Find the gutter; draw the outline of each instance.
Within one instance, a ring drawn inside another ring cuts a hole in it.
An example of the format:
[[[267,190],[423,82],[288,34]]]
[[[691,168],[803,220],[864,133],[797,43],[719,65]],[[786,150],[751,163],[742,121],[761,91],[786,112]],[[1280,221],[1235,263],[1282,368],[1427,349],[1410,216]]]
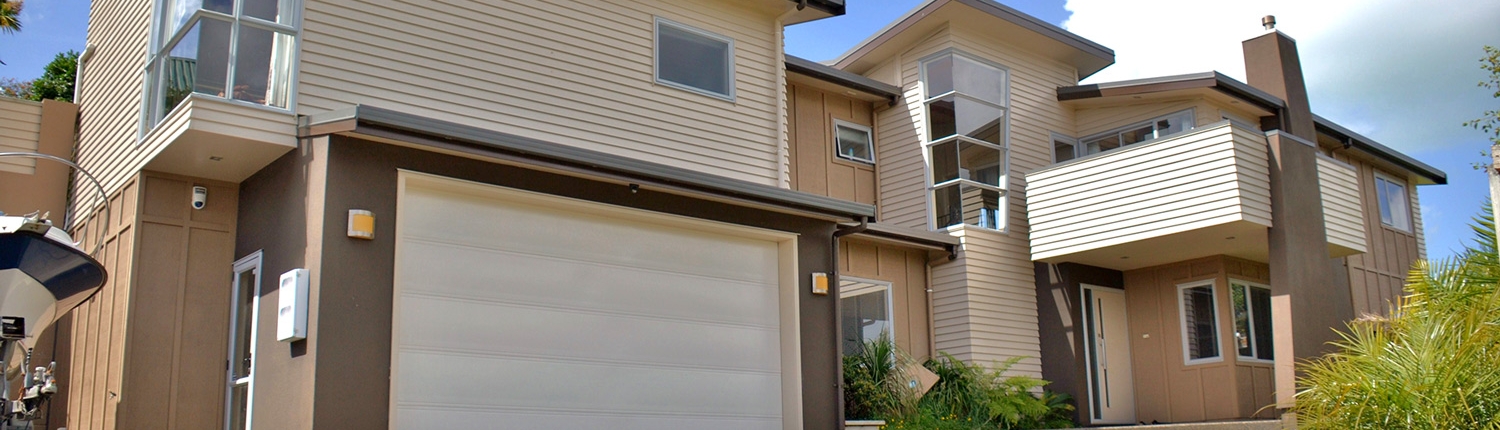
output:
[[[786,70],[843,86],[859,91],[885,98],[890,106],[894,106],[902,92],[901,88],[859,75],[785,53],[785,60]]]
[[[1357,133],[1320,116],[1313,114],[1315,129],[1338,138],[1347,145],[1390,162],[1398,166],[1411,171],[1429,180],[1438,185],[1444,185],[1448,183],[1446,173],[1439,169],[1433,167]]]

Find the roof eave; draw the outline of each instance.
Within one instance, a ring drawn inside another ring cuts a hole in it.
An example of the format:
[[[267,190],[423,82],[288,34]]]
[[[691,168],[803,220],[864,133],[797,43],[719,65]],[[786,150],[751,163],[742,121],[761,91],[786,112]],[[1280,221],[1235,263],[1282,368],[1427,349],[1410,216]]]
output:
[[[1375,156],[1412,172],[1436,185],[1444,185],[1448,183],[1446,173],[1441,170],[1417,160],[1405,154],[1388,147],[1360,134],[1339,125],[1325,118],[1314,114],[1315,127],[1320,131],[1345,139],[1354,148]]]
[[[788,71],[797,73],[850,88],[859,91],[885,98],[890,103],[894,103],[901,94],[901,88],[866,77],[788,54],[785,63]]]

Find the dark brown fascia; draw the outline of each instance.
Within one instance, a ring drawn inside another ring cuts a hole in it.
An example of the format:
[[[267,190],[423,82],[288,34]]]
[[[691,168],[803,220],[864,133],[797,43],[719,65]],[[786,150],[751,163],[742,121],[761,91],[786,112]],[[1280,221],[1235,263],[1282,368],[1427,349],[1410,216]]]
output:
[[[1269,111],[1276,112],[1285,107],[1285,103],[1280,99],[1218,72],[1197,73],[1095,84],[1061,87],[1057,88],[1057,96],[1059,101],[1144,94],[1198,88],[1210,88],[1251,103]]]
[[[1421,162],[1409,156],[1352,131],[1314,113],[1315,128],[1319,132],[1324,133],[1339,139],[1350,146],[1406,169],[1428,180],[1437,185],[1447,185],[1447,174],[1441,170]]]
[[[799,7],[811,7],[828,13],[832,16],[841,16],[845,14],[846,9],[844,0],[789,0],[793,3],[797,3]]]
[[[348,133],[389,139],[453,151],[625,182],[645,185],[723,200],[834,220],[857,220],[875,216],[874,206],[729,178],[702,172],[604,153],[366,105],[358,106],[299,118],[299,138],[339,133]]]
[[[797,73],[866,93],[885,98],[893,107],[901,93],[901,88],[856,74],[848,72],[810,60],[786,54],[785,59],[785,64],[788,71]]]

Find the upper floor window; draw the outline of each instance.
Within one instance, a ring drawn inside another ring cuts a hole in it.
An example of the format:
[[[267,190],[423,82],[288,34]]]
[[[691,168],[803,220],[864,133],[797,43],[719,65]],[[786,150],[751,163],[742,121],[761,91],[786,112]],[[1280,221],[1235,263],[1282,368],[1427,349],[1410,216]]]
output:
[[[1187,110],[1147,121],[1120,128],[1085,138],[1076,147],[1075,158],[1107,151],[1142,142],[1167,136],[1189,130],[1194,128],[1194,115],[1192,110]]]
[[[922,61],[921,73],[925,96],[930,201],[933,206],[933,227],[940,228],[963,224],[992,229],[1003,229],[1008,185],[1008,70],[957,52],[949,51]]]
[[[1071,160],[1078,157],[1077,150],[1078,144],[1078,140],[1070,137],[1059,135],[1054,133],[1052,136],[1053,144],[1053,153],[1054,163],[1058,163]]]
[[[277,108],[289,108],[292,95],[293,56],[297,38],[297,0],[160,0],[156,41],[147,65],[147,120],[152,126],[191,94],[195,93]]]
[[[1378,202],[1382,224],[1404,231],[1409,231],[1411,227],[1409,213],[1409,201],[1405,182],[1377,172],[1375,176],[1375,182]]]
[[[1265,286],[1231,279],[1230,283],[1234,322],[1234,341],[1239,357],[1263,360],[1273,360],[1274,356],[1270,301],[1271,290]]]
[[[661,18],[655,20],[655,80],[659,83],[732,101],[735,97],[734,88],[734,53],[733,40],[727,37]]]
[[[839,120],[834,120],[834,129],[836,148],[838,157],[854,161],[874,164],[873,147],[870,128],[868,127]]]

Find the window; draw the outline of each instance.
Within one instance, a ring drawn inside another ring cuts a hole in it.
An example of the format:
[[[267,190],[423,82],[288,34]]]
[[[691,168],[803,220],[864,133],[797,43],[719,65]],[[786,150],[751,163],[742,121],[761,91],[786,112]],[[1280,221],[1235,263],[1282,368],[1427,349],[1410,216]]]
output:
[[[865,126],[850,123],[839,120],[834,120],[834,128],[837,156],[845,159],[867,163],[874,163],[872,142],[870,128]]]
[[[862,350],[864,343],[878,339],[883,336],[893,340],[892,333],[890,283],[865,280],[841,276],[839,288],[841,321],[843,336],[844,350],[846,354],[855,354]]]
[[[1003,229],[1005,203],[1008,185],[1008,72],[1004,69],[955,52],[945,52],[922,62],[921,72],[926,98],[927,145],[934,228],[944,228],[961,224],[990,229]]]
[[[1375,183],[1382,224],[1404,231],[1410,231],[1409,208],[1410,204],[1407,195],[1405,182],[1376,172]]]
[[[1107,151],[1182,132],[1194,128],[1193,111],[1188,110],[1125,127],[1083,139],[1077,149],[1079,157]]]
[[[1053,133],[1052,137],[1053,143],[1053,155],[1054,163],[1059,163],[1077,158],[1077,149],[1078,143],[1077,139]]]
[[[253,370],[258,307],[261,254],[257,252],[234,263],[231,291],[233,299],[230,315],[232,327],[229,335],[227,392],[225,425],[227,430],[243,430],[251,428],[251,401],[253,393]]]
[[[1234,316],[1235,336],[1234,343],[1240,357],[1263,360],[1273,360],[1274,356],[1270,309],[1270,289],[1265,286],[1231,279],[1230,284]]]
[[[156,42],[147,65],[147,92],[143,131],[150,128],[191,94],[195,93],[288,110],[291,103],[293,55],[297,38],[297,0],[159,0]]]
[[[734,97],[734,85],[733,40],[727,37],[694,28],[662,18],[656,18],[655,80],[659,83],[732,101]]]
[[[1199,283],[1178,285],[1180,310],[1182,322],[1185,364],[1192,364],[1217,361],[1221,359],[1219,348],[1218,329],[1214,285],[1212,281]]]

